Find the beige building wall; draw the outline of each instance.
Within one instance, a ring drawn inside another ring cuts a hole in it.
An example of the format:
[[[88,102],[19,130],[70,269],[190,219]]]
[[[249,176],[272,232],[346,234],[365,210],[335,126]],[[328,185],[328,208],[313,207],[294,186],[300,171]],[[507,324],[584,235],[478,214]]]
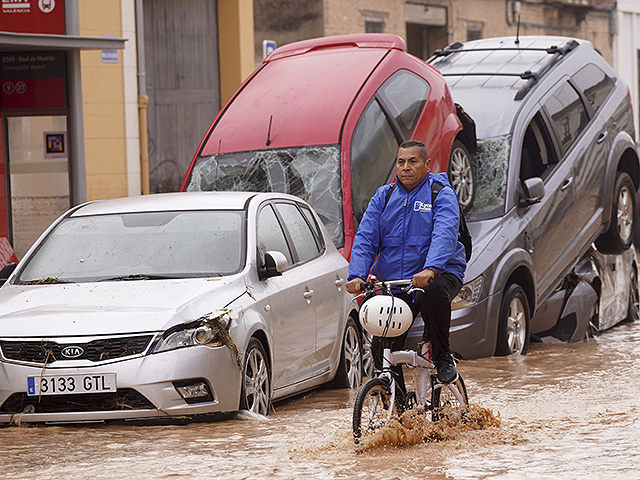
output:
[[[517,14],[515,5],[519,3],[521,26],[520,35],[559,35],[583,38],[591,41],[608,62],[613,63],[612,37],[610,11],[614,3],[609,0],[587,0],[580,2],[560,1],[546,4],[542,4],[536,0],[525,0],[518,2],[509,0],[324,0],[324,35],[333,35],[365,32],[365,21],[380,19],[384,22],[384,32],[397,34],[406,39],[406,23],[411,21],[406,12],[405,4],[419,5],[425,7],[443,7],[447,9],[448,37],[438,49],[454,41],[467,42],[470,33],[480,30],[483,38],[516,35]],[[576,9],[577,4],[594,7]]]
[[[358,33],[365,33],[365,21],[382,21],[384,25],[384,32],[397,34],[404,38],[406,34],[406,29],[404,15],[404,0],[324,0],[324,36]]]
[[[561,6],[559,2],[545,5],[531,1],[479,0],[451,0],[450,24],[452,41],[468,41],[468,31],[481,26],[483,38],[505,36],[515,36],[517,31],[517,5],[519,3],[520,25],[520,35],[556,35],[582,38],[590,41],[609,63],[613,63],[612,39],[610,10],[614,2],[593,0],[587,1],[594,9],[576,9],[567,2],[567,6]]]
[[[81,51],[83,106],[87,195],[88,200],[111,198],[125,196],[129,193],[127,186],[127,154],[125,114],[125,100],[123,51],[118,51],[118,63],[102,63],[101,51]],[[98,37],[102,35],[112,35],[123,37],[121,0],[79,1],[80,35]],[[126,45],[126,49],[135,48],[135,38],[130,38]]]
[[[221,105],[225,104],[245,79],[249,77],[255,68],[254,47],[254,27],[253,0],[218,0],[218,29],[220,76],[220,95]]]

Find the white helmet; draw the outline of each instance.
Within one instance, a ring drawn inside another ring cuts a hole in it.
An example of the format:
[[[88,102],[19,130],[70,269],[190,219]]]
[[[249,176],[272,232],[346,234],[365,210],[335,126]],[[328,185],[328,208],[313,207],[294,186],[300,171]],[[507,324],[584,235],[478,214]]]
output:
[[[366,331],[375,336],[380,337],[396,337],[401,335],[407,331],[411,325],[413,320],[413,315],[410,307],[403,299],[389,295],[376,295],[365,301],[361,307],[359,315],[361,324]]]

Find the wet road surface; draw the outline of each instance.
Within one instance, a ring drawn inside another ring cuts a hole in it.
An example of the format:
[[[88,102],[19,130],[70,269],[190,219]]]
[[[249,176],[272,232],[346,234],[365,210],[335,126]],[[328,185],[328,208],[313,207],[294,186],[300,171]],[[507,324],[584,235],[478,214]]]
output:
[[[467,360],[458,364],[467,384],[472,411],[485,415],[472,425],[456,424],[441,428],[436,441],[415,441],[401,428],[386,433],[385,438],[372,448],[357,449],[352,441],[351,418],[355,392],[340,390],[319,390],[276,405],[276,413],[266,418],[241,415],[237,420],[181,426],[126,427],[122,426],[14,428],[0,429],[0,479],[109,479],[120,478],[143,479],[369,479],[639,479],[640,472],[640,322],[620,325],[594,339],[574,344],[532,344],[527,356]]]

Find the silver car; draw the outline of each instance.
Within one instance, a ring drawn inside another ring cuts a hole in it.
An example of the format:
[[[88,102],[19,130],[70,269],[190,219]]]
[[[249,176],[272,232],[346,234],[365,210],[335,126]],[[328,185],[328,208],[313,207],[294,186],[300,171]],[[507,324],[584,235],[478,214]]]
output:
[[[0,290],[0,423],[202,419],[235,415],[240,408],[267,415],[273,401],[332,381],[338,387],[357,387],[361,381],[363,366],[362,336],[358,326],[356,306],[344,287],[347,276],[347,261],[339,254],[318,217],[304,201],[285,194],[210,192],[165,194],[94,202],[75,207],[58,219],[34,245],[14,270]]]

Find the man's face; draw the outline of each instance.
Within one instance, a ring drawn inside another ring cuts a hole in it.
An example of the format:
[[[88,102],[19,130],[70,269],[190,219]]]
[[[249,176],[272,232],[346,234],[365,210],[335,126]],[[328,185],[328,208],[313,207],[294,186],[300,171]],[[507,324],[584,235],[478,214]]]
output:
[[[407,191],[411,191],[421,183],[426,177],[430,169],[430,160],[424,161],[420,154],[420,148],[415,147],[399,148],[397,157],[396,172],[397,177]]]

